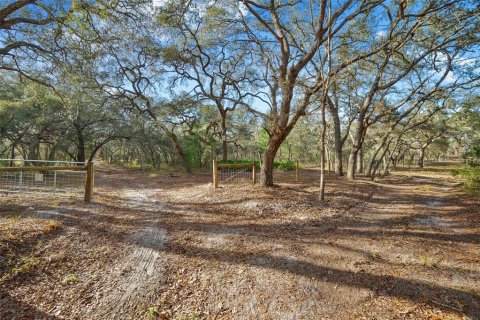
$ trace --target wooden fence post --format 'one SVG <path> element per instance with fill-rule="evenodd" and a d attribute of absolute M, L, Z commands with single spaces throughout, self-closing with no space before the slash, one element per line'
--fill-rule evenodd
<path fill-rule="evenodd" d="M 299 169 L 299 162 L 300 161 L 296 160 L 296 166 L 295 177 L 295 181 L 298 182 L 298 177 L 299 171 L 298 173 Z"/>
<path fill-rule="evenodd" d="M 213 160 L 213 184 L 214 188 L 218 188 L 218 182 L 219 184 L 218 177 L 218 168 L 217 161 L 215 160 Z"/>
<path fill-rule="evenodd" d="M 255 185 L 256 179 L 256 164 L 254 161 L 252 169 L 252 184 Z"/>
<path fill-rule="evenodd" d="M 87 203 L 91 202 L 91 200 L 93 192 L 93 182 L 94 178 L 93 161 L 88 161 L 86 167 L 87 170 L 85 184 L 85 189 L 84 202 Z"/>

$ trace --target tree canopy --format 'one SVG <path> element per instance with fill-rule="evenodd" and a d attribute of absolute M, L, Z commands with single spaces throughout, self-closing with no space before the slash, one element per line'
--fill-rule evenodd
<path fill-rule="evenodd" d="M 472 160 L 480 157 L 479 63 L 480 7 L 475 1 L 441 0 L 403 1 L 364 0 L 257 1 L 249 0 L 208 1 L 204 0 L 173 0 L 155 1 L 139 0 L 91 1 L 9 0 L 0 4 L 0 156 L 36 159 L 70 159 L 82 162 L 97 157 L 114 164 L 160 167 L 178 165 L 189 171 L 210 166 L 212 159 L 261 161 L 261 183 L 266 186 L 274 185 L 274 160 L 298 160 L 321 165 L 323 173 L 328 170 L 352 179 L 359 173 L 374 177 L 403 162 L 423 166 L 426 158 L 454 156 Z"/>

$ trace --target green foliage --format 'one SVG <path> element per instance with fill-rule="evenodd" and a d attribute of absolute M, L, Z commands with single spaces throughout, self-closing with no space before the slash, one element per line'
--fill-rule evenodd
<path fill-rule="evenodd" d="M 234 160 L 230 159 L 232 160 L 222 161 L 218 161 L 218 163 L 225 164 L 242 164 L 253 163 L 254 161 L 247 159 L 242 159 Z M 259 161 L 255 161 L 258 167 L 259 165 Z"/>
<path fill-rule="evenodd" d="M 471 146 L 470 149 L 465 152 L 464 157 L 465 158 L 470 158 L 479 159 L 480 161 L 480 146 Z"/>
<path fill-rule="evenodd" d="M 199 314 L 195 311 L 190 311 L 187 313 L 185 313 L 176 318 L 178 320 L 195 320 L 200 319 L 200 318 Z"/>
<path fill-rule="evenodd" d="M 12 274 L 16 275 L 17 274 L 22 273 L 26 273 L 30 272 L 37 267 L 40 261 L 38 258 L 34 257 L 21 257 L 19 260 L 18 264 L 14 267 L 12 269 Z"/>
<path fill-rule="evenodd" d="M 274 168 L 275 168 L 282 171 L 289 171 L 294 170 L 296 165 L 294 161 L 288 160 L 285 160 L 281 161 L 274 161 Z M 259 161 L 255 161 L 244 159 L 241 159 L 237 160 L 218 161 L 219 164 L 244 164 L 251 163 L 255 162 L 256 167 L 260 169 L 260 163 Z"/>
<path fill-rule="evenodd" d="M 190 167 L 193 168 L 199 167 L 201 166 L 203 157 L 205 150 L 200 140 L 197 136 L 186 136 L 184 140 L 184 149 L 186 157 Z"/>
<path fill-rule="evenodd" d="M 460 169 L 456 169 L 452 170 L 453 176 L 459 176 L 465 178 L 469 180 L 465 183 L 465 190 L 475 196 L 480 197 L 480 164 L 473 164 L 468 167 Z"/>
<path fill-rule="evenodd" d="M 274 161 L 274 167 L 282 171 L 290 171 L 295 169 L 295 162 L 290 160 L 286 160 L 282 161 Z"/>
<path fill-rule="evenodd" d="M 460 169 L 456 169 L 452 170 L 452 174 L 455 176 L 459 176 L 467 178 L 471 182 L 476 184 L 480 184 L 480 166 L 478 165 L 472 165 L 472 166 Z"/>
<path fill-rule="evenodd" d="M 72 284 L 76 282 L 77 282 L 77 278 L 76 275 L 72 274 L 67 275 L 63 280 L 62 283 L 65 284 Z"/>
<path fill-rule="evenodd" d="M 268 134 L 265 130 L 261 129 L 263 130 L 259 130 L 258 135 L 258 143 L 261 149 L 264 150 L 267 148 L 269 138 Z"/>
<path fill-rule="evenodd" d="M 437 264 L 438 266 L 438 260 L 436 257 L 430 256 L 421 256 L 420 259 L 421 264 L 427 267 L 435 267 Z"/>
<path fill-rule="evenodd" d="M 147 319 L 155 319 L 159 314 L 158 308 L 156 307 L 148 307 L 146 311 L 146 315 Z"/>

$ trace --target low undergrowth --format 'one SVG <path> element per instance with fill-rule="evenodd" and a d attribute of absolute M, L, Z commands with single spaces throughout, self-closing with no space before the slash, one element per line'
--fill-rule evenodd
<path fill-rule="evenodd" d="M 290 171 L 295 169 L 296 165 L 294 161 L 290 160 L 283 160 L 279 161 L 277 160 L 275 161 L 274 162 L 274 167 L 282 171 Z M 242 164 L 255 163 L 256 168 L 260 168 L 260 162 L 258 161 L 246 160 L 229 160 L 227 161 L 219 161 L 219 163 L 230 164 Z"/>
<path fill-rule="evenodd" d="M 465 182 L 464 186 L 467 192 L 477 197 L 480 197 L 480 164 L 474 164 L 464 168 L 452 170 L 453 176 L 457 176 L 462 177 L 467 179 L 467 182 Z"/>

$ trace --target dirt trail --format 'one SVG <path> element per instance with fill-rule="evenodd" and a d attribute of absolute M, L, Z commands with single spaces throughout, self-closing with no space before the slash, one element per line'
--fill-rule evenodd
<path fill-rule="evenodd" d="M 360 180 L 353 182 L 329 176 L 327 182 L 327 203 L 319 203 L 317 199 L 318 171 L 304 170 L 301 183 L 282 182 L 279 187 L 270 189 L 245 185 L 212 189 L 207 176 L 144 176 L 138 173 L 115 171 L 103 180 L 101 175 L 97 176 L 99 190 L 94 205 L 87 206 L 75 201 L 52 205 L 48 199 L 39 199 L 25 206 L 22 199 L 9 199 L 16 205 L 0 214 L 0 226 L 9 230 L 8 238 L 0 239 L 21 268 L 27 256 L 37 262 L 31 269 L 0 279 L 0 318 L 30 319 L 36 315 L 49 315 L 53 319 L 273 319 L 475 319 L 480 312 L 480 230 L 479 203 L 460 194 L 457 182 L 451 182 L 446 174 L 434 176 L 421 172 L 391 176 L 378 183 Z M 20 213 L 20 218 L 9 218 L 10 212 Z M 65 282 L 73 274 L 77 281 Z M 15 235 L 23 242 L 12 240 Z M 51 220 L 58 226 L 52 229 Z"/>
<path fill-rule="evenodd" d="M 131 240 L 132 242 L 131 252 L 121 259 L 115 261 L 113 270 L 109 272 L 103 281 L 98 282 L 97 286 L 97 290 L 98 297 L 89 315 L 93 318 L 106 319 L 130 319 L 129 310 L 135 310 L 140 303 L 144 303 L 148 304 L 153 302 L 156 296 L 156 289 L 162 283 L 164 276 L 165 261 L 160 261 L 162 256 L 161 251 L 166 240 L 166 231 L 160 228 L 153 227 L 134 235 Z"/>
<path fill-rule="evenodd" d="M 167 238 L 166 230 L 160 227 L 155 221 L 151 221 L 149 226 L 132 234 L 127 240 L 128 246 L 121 258 L 114 262 L 114 268 L 106 275 L 105 280 L 97 283 L 97 299 L 93 304 L 90 316 L 94 318 L 105 319 L 130 319 L 129 310 L 138 309 L 139 305 L 151 306 L 158 294 L 158 290 L 165 279 L 164 273 L 166 261 L 163 251 Z M 142 185 L 140 189 L 123 189 L 121 195 L 121 206 L 144 211 L 160 212 L 166 206 L 153 198 L 159 192 L 155 190 L 145 190 Z"/>

